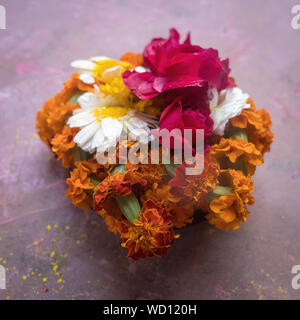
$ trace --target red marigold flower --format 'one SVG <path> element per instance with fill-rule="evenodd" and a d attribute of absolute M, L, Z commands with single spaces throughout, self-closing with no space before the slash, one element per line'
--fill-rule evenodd
<path fill-rule="evenodd" d="M 113 175 L 114 176 L 109 176 L 100 183 L 99 183 L 95 189 L 94 196 L 94 209 L 95 211 L 99 211 L 106 208 L 104 205 L 106 201 L 114 195 L 118 195 L 125 196 L 131 193 L 131 187 L 130 182 L 125 179 L 125 174 L 126 173 L 122 172 L 121 173 Z"/>
<path fill-rule="evenodd" d="M 186 175 L 185 172 L 186 167 L 190 166 L 185 163 L 181 164 L 176 170 L 176 176 L 168 182 L 171 187 L 172 185 L 172 193 L 177 196 L 184 198 L 186 202 L 191 202 L 195 204 L 196 208 L 201 208 L 208 193 L 214 189 L 216 185 L 219 172 L 218 164 L 214 158 L 206 155 L 204 159 L 204 168 L 203 172 L 199 175 Z"/>
<path fill-rule="evenodd" d="M 150 69 L 150 72 L 145 72 L 139 73 L 135 71 L 126 71 L 123 75 L 124 83 L 141 99 L 148 99 L 168 90 L 190 87 L 202 87 L 208 84 L 220 90 L 226 88 L 229 82 L 228 75 L 230 71 L 228 59 L 224 60 L 220 59 L 217 50 L 211 48 L 207 49 L 191 44 L 189 33 L 184 43 L 180 43 L 180 36 L 176 29 L 171 29 L 169 39 L 158 38 L 151 41 L 146 47 L 143 54 L 145 66 Z"/>
<path fill-rule="evenodd" d="M 173 243 L 175 236 L 172 223 L 167 214 L 166 211 L 151 200 L 148 200 L 144 205 L 139 216 L 139 220 L 135 220 L 133 225 L 125 220 L 121 229 L 122 246 L 127 250 L 128 256 L 136 260 L 143 258 L 155 256 L 162 256 L 166 254 L 168 249 Z"/>
<path fill-rule="evenodd" d="M 98 212 L 103 209 L 107 210 L 108 212 L 112 212 L 112 215 L 117 218 L 121 215 L 121 210 L 109 210 L 110 206 L 118 207 L 116 201 L 114 199 L 114 195 L 122 196 L 126 196 L 132 193 L 132 185 L 139 184 L 144 185 L 148 182 L 140 176 L 142 175 L 131 170 L 127 172 L 120 172 L 116 171 L 114 174 L 109 176 L 99 183 L 95 189 L 93 197 L 94 199 L 94 210 Z"/>

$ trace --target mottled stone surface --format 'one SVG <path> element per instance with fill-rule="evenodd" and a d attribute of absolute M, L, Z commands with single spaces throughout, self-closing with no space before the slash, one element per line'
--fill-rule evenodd
<path fill-rule="evenodd" d="M 179 0 L 123 1 L 119 0 L 103 1 L 79 0 L 65 1 L 3 0 L 7 13 L 7 30 L 0 30 L 0 129 L 0 263 L 7 268 L 7 290 L 0 290 L 1 299 L 194 299 L 300 299 L 300 292 L 291 288 L 291 266 L 300 263 L 300 194 L 300 109 L 300 32 L 291 28 L 291 8 L 298 1 L 237 1 Z M 58 92 L 71 72 L 69 62 L 76 58 L 86 58 L 96 55 L 118 57 L 127 50 L 138 51 L 154 36 L 166 36 L 173 25 L 184 34 L 191 29 L 193 42 L 206 47 L 211 46 L 219 49 L 222 57 L 230 57 L 233 77 L 251 95 L 259 107 L 265 107 L 271 112 L 276 140 L 272 147 L 272 152 L 266 155 L 264 165 L 258 168 L 255 176 L 256 202 L 250 209 L 252 213 L 246 224 L 234 232 L 221 232 L 204 223 L 191 226 L 180 232 L 181 236 L 164 258 L 134 262 L 126 258 L 126 253 L 120 246 L 119 238 L 108 232 L 101 218 L 92 213 L 86 214 L 75 208 L 65 197 L 65 171 L 35 134 L 35 116 L 44 101 Z"/>

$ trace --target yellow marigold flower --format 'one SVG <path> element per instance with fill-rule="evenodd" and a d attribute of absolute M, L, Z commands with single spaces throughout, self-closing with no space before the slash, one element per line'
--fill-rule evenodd
<path fill-rule="evenodd" d="M 255 110 L 257 109 L 252 99 L 248 99 L 247 103 L 250 104 L 251 108 L 242 110 L 240 115 L 231 119 L 231 126 L 238 128 L 245 129 L 249 142 L 252 142 L 263 155 L 266 152 L 270 151 L 270 146 L 273 141 L 274 134 L 270 129 L 272 125 L 271 119 L 269 113 L 264 109 Z"/>
<path fill-rule="evenodd" d="M 66 168 L 70 168 L 74 163 L 74 159 L 72 150 L 75 146 L 75 142 L 73 140 L 75 135 L 77 134 L 78 130 L 77 128 L 70 128 L 66 126 L 65 125 L 62 132 L 55 135 L 55 137 L 51 140 L 52 150 L 55 154 L 57 159 L 62 161 L 62 165 Z"/>
<path fill-rule="evenodd" d="M 237 164 L 241 159 L 248 174 L 253 175 L 255 171 L 256 166 L 263 164 L 263 157 L 260 151 L 256 149 L 255 145 L 253 143 L 249 143 L 245 140 L 239 137 L 235 139 L 230 139 L 222 138 L 219 143 L 212 146 L 210 151 L 210 155 L 218 160 L 222 169 L 226 169 L 227 167 L 234 166 L 235 162 Z"/>
<path fill-rule="evenodd" d="M 94 188 L 94 185 L 89 177 L 87 172 L 80 167 L 79 168 L 75 168 L 71 171 L 70 176 L 66 181 L 68 185 L 68 189 L 66 193 L 66 198 L 71 198 L 74 205 L 88 212 L 88 208 L 91 206 L 92 202 L 92 198 L 85 192 Z"/>

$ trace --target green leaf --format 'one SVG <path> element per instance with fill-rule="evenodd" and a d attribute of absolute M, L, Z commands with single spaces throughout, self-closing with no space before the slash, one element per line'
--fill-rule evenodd
<path fill-rule="evenodd" d="M 77 102 L 78 98 L 84 93 L 81 91 L 79 91 L 71 97 L 68 102 L 69 102 L 74 105 L 75 105 L 79 102 Z"/>
<path fill-rule="evenodd" d="M 225 196 L 230 194 L 232 190 L 230 187 L 224 186 L 216 186 L 213 191 L 209 192 L 207 196 L 209 202 L 210 202 L 217 199 L 221 196 Z"/>
<path fill-rule="evenodd" d="M 176 169 L 178 166 L 179 165 L 171 164 L 164 164 L 166 170 L 169 176 L 173 178 L 176 176 Z"/>

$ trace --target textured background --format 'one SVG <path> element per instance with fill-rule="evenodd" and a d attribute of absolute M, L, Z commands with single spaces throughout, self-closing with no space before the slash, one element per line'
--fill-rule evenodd
<path fill-rule="evenodd" d="M 189 1 L 175 0 L 127 1 L 123 0 L 99 1 L 84 0 L 68 1 L 1 0 L 7 11 L 7 30 L 0 30 L 0 243 L 0 263 L 7 268 L 7 290 L 0 290 L 0 299 L 209 299 L 300 299 L 300 292 L 291 288 L 291 266 L 300 263 L 300 142 L 300 109 L 300 32 L 291 28 L 291 8 L 298 1 L 233 1 Z M 241 87 L 250 94 L 258 106 L 267 108 L 271 113 L 276 140 L 272 147 L 272 152 L 266 155 L 264 165 L 258 168 L 255 176 L 256 202 L 250 209 L 252 214 L 245 225 L 235 232 L 221 232 L 204 223 L 187 227 L 165 257 L 134 262 L 126 258 L 126 252 L 120 246 L 119 238 L 108 232 L 101 218 L 92 213 L 86 214 L 72 206 L 71 201 L 65 199 L 65 171 L 35 134 L 35 115 L 44 102 L 58 91 L 71 72 L 70 60 L 98 55 L 105 55 L 117 58 L 126 50 L 140 51 L 153 36 L 168 36 L 168 28 L 176 26 L 182 34 L 192 30 L 192 41 L 205 47 L 211 46 L 218 48 L 222 57 L 230 56 L 232 73 Z"/>

